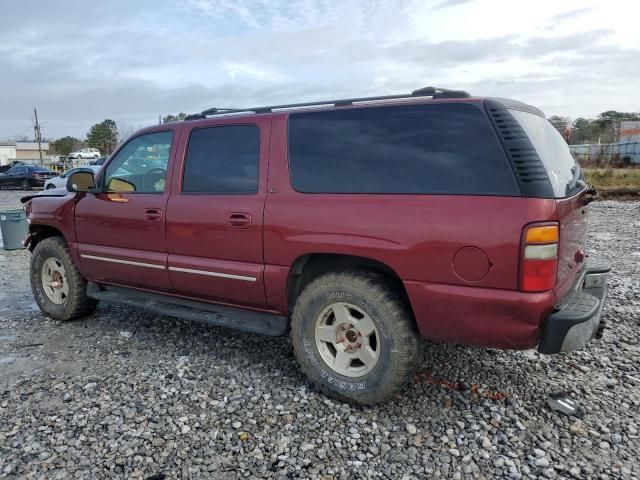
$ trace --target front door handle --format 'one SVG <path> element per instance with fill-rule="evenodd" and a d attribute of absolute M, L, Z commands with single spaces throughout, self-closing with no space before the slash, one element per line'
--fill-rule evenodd
<path fill-rule="evenodd" d="M 251 215 L 247 213 L 238 212 L 229 214 L 227 223 L 230 228 L 237 229 L 248 229 L 251 225 Z"/>
<path fill-rule="evenodd" d="M 153 222 L 157 222 L 162 220 L 162 211 L 161 209 L 153 208 L 146 208 L 144 212 L 144 217 L 145 221 Z"/>

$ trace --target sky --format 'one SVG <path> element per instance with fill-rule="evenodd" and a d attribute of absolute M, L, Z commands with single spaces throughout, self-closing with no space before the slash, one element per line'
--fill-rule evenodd
<path fill-rule="evenodd" d="M 24 0 L 0 0 L 0 140 L 23 135 L 33 137 L 33 107 L 37 107 L 44 137 L 51 139 L 69 135 L 84 139 L 91 125 L 110 117 L 124 129 L 137 129 L 157 122 L 159 115 L 182 112 L 193 113 L 211 107 L 243 107 L 359 96 L 405 93 L 427 85 L 464 89 L 475 95 L 510 97 L 535 105 L 550 115 L 593 117 L 604 110 L 640 111 L 640 2 L 631 0 L 431 0 L 181 0 L 70 0 L 63 2 Z"/>

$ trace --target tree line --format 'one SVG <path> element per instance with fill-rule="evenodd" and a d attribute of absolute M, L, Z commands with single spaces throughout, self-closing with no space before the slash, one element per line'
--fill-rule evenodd
<path fill-rule="evenodd" d="M 51 142 L 56 153 L 62 156 L 68 156 L 71 152 L 85 147 L 96 148 L 102 153 L 106 155 L 111 154 L 118 144 L 124 140 L 133 133 L 132 129 L 126 125 L 121 125 L 119 130 L 118 126 L 114 120 L 110 119 L 106 119 L 101 122 L 93 125 L 87 134 L 85 141 L 71 136 L 66 136 Z M 183 120 L 188 114 L 181 112 L 175 115 L 172 114 L 166 115 L 161 119 L 162 123 L 169 123 Z"/>
<path fill-rule="evenodd" d="M 549 119 L 553 124 L 564 123 L 569 124 L 571 128 L 571 134 L 569 139 L 569 143 L 574 144 L 583 144 L 614 143 L 619 141 L 619 130 L 620 122 L 625 121 L 640 121 L 640 113 L 636 112 L 621 112 L 613 110 L 609 110 L 601 113 L 594 119 L 579 117 L 572 121 L 567 117 L 553 115 Z"/>

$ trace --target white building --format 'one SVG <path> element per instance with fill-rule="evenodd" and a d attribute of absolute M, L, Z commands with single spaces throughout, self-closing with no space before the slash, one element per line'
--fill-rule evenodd
<path fill-rule="evenodd" d="M 16 158 L 16 143 L 0 143 L 0 166 L 5 165 L 12 161 Z"/>

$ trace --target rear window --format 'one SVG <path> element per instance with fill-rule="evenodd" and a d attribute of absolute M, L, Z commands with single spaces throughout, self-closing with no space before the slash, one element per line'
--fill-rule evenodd
<path fill-rule="evenodd" d="M 584 177 L 580 167 L 573 157 L 566 142 L 549 121 L 538 115 L 518 110 L 509 110 L 524 130 L 533 145 L 547 172 L 556 198 L 562 198 L 573 195 L 584 187 Z"/>
<path fill-rule="evenodd" d="M 297 191 L 309 193 L 356 193 L 520 195 L 512 172 L 494 132 L 483 112 L 469 104 L 409 105 L 298 113 L 289 116 L 289 162 L 292 185 Z"/>
<path fill-rule="evenodd" d="M 50 173 L 51 171 L 50 169 L 43 167 L 34 166 L 29 168 L 33 171 L 40 172 L 45 172 Z"/>

